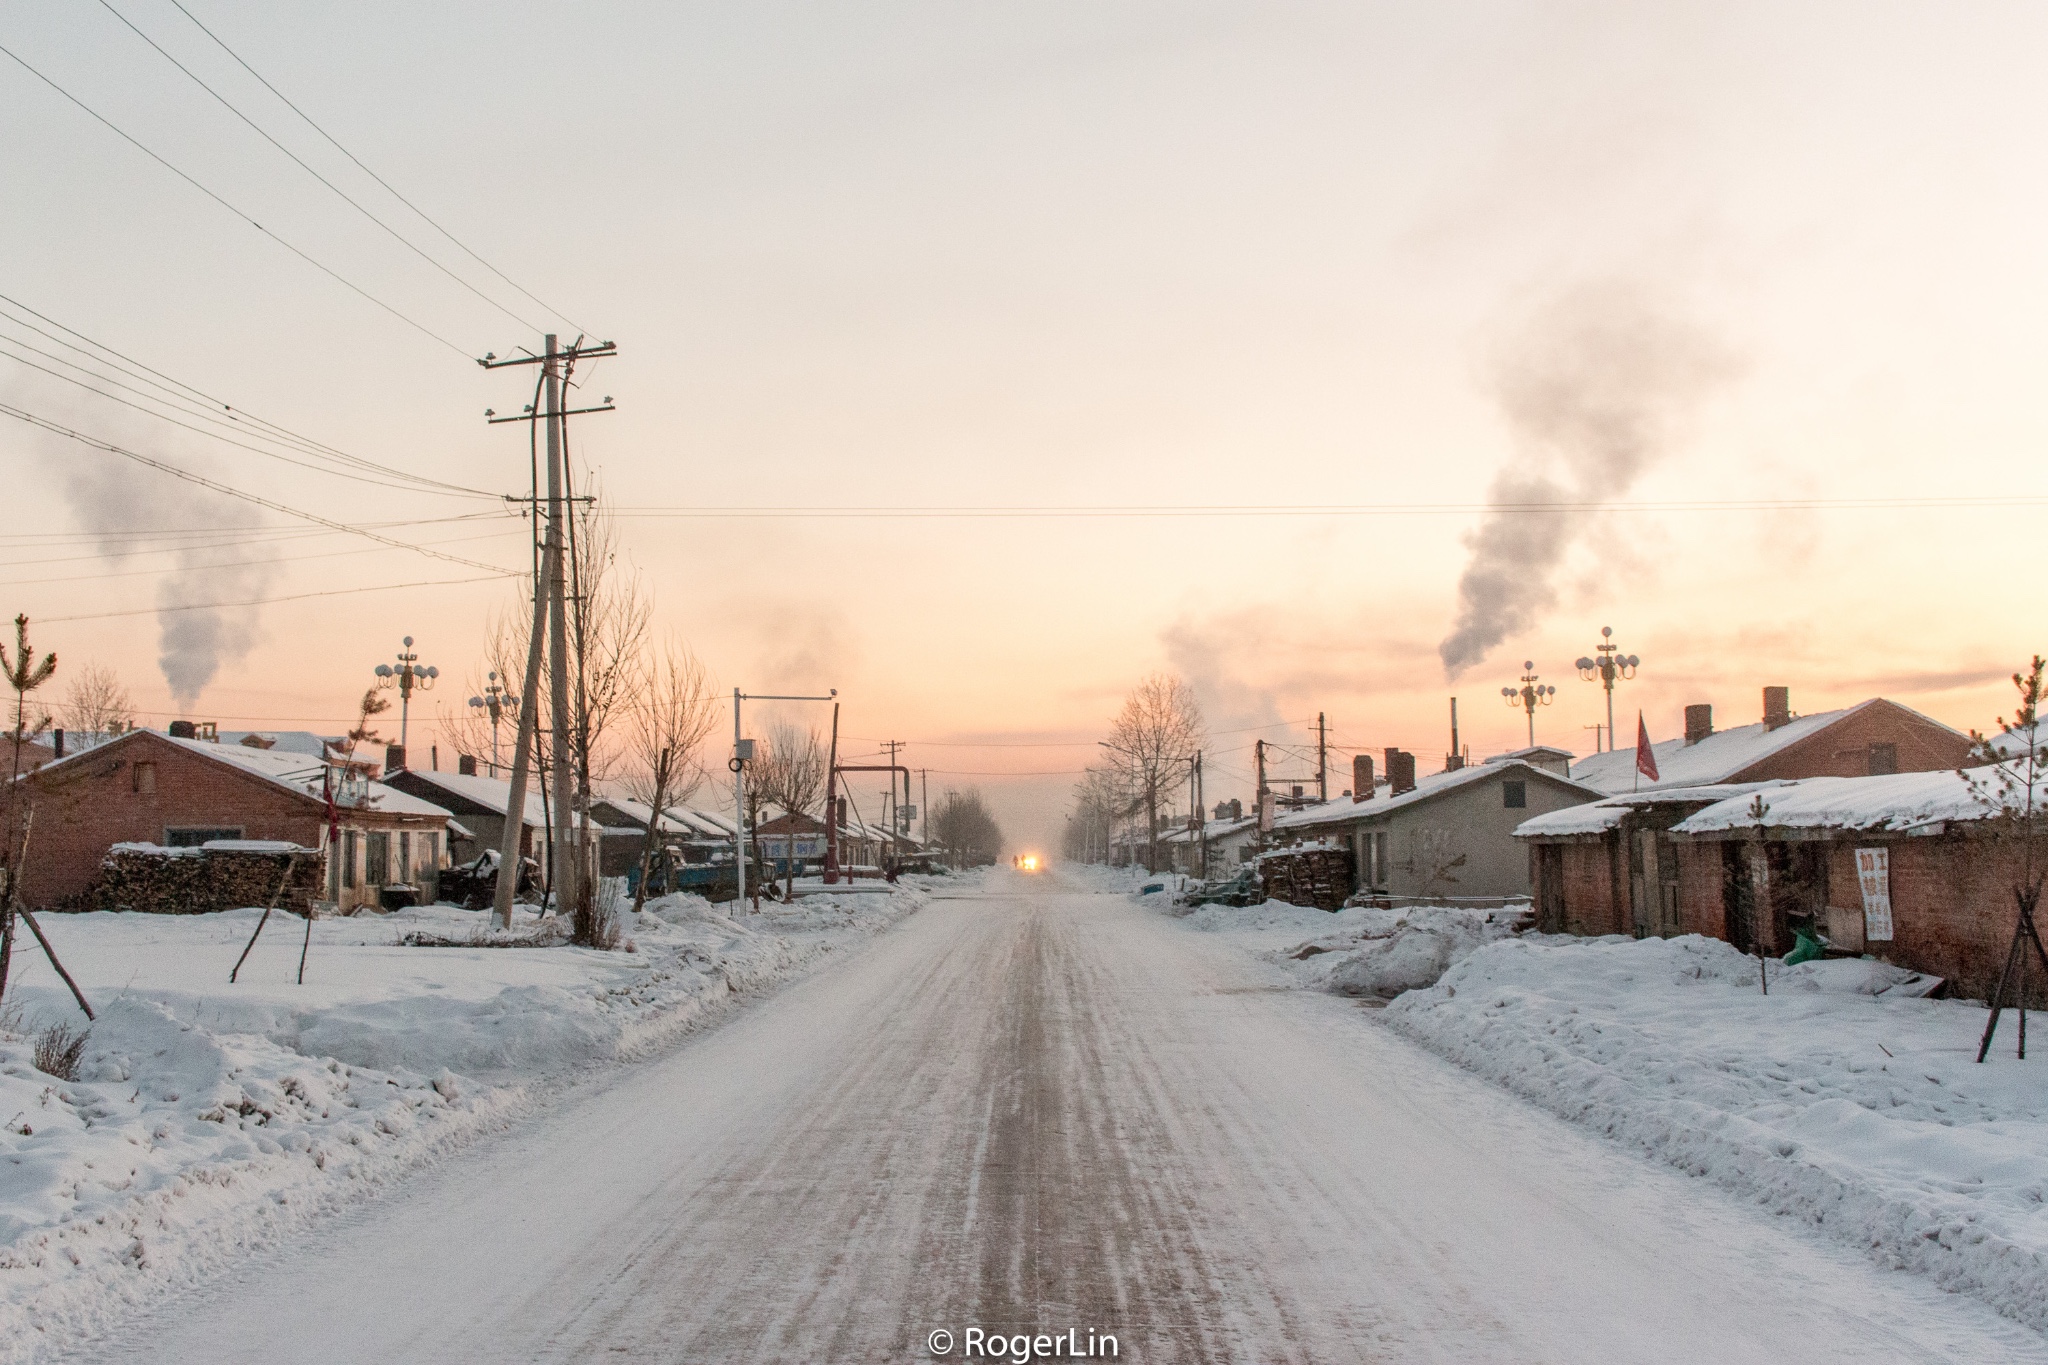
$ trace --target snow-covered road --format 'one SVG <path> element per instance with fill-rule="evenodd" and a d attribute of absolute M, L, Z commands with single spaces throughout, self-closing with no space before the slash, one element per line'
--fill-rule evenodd
<path fill-rule="evenodd" d="M 84 1358 L 173 1362 L 896 1361 L 926 1359 L 933 1330 L 1000 1332 L 1115 1334 L 1125 1361 L 2048 1361 L 2041 1337 L 1911 1275 L 1890 1272 L 1538 1111 L 1400 1039 L 1354 1002 L 1292 990 L 1278 970 L 1119 897 L 1002 873 L 977 894 L 943 898 L 862 948 L 655 1062 L 612 1073 L 528 1126 L 471 1149 L 274 1258 L 138 1320 Z"/>

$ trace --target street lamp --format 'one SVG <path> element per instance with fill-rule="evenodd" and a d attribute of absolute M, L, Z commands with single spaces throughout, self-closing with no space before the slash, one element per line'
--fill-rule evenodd
<path fill-rule="evenodd" d="M 1615 740 L 1613 695 L 1616 680 L 1633 680 L 1640 662 L 1639 656 L 1620 654 L 1616 645 L 1611 642 L 1612 628 L 1602 626 L 1603 643 L 1597 647 L 1595 656 L 1578 658 L 1575 665 L 1584 680 L 1602 682 L 1606 692 L 1607 714 L 1607 747 L 1611 752 L 1616 746 Z"/>
<path fill-rule="evenodd" d="M 1535 747 L 1533 723 L 1536 708 L 1553 704 L 1556 687 L 1539 684 L 1538 677 L 1533 671 L 1533 661 L 1525 661 L 1521 688 L 1503 687 L 1501 692 L 1509 707 L 1522 709 L 1526 712 L 1528 721 L 1529 747 Z"/>
<path fill-rule="evenodd" d="M 401 727 L 400 748 L 405 748 L 407 740 L 407 722 L 410 697 L 414 691 L 431 690 L 439 670 L 433 666 L 421 667 L 417 663 L 418 655 L 412 652 L 413 637 L 407 635 L 403 640 L 403 648 L 397 655 L 398 665 L 381 664 L 376 667 L 377 686 L 383 689 L 398 688 L 401 698 Z"/>
<path fill-rule="evenodd" d="M 488 684 L 482 696 L 473 696 L 467 701 L 470 707 L 489 711 L 492 738 L 491 775 L 495 777 L 499 759 L 499 746 L 498 729 L 503 711 L 519 706 L 519 699 L 498 682 L 498 676 L 495 671 L 489 671 Z"/>

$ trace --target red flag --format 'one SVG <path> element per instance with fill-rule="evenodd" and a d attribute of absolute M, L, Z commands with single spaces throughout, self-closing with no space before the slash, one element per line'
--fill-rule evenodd
<path fill-rule="evenodd" d="M 1655 760 L 1653 748 L 1641 713 L 1639 710 L 1639 731 L 1636 752 L 1636 769 L 1638 773 L 1654 782 L 1659 780 L 1659 771 Z"/>

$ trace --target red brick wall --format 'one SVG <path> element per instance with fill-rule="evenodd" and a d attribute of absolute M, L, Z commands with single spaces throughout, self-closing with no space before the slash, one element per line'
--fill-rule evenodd
<path fill-rule="evenodd" d="M 1869 776 L 1869 746 L 1875 742 L 1895 745 L 1898 772 L 1955 769 L 1968 757 L 1969 740 L 1896 703 L 1878 699 L 1820 732 L 1791 745 L 1728 779 L 1735 782 L 1822 776 Z"/>
<path fill-rule="evenodd" d="M 1888 848 L 1895 939 L 1865 943 L 1864 950 L 1882 960 L 1948 978 L 1951 996 L 1988 1000 L 2002 971 L 2017 917 L 2012 888 L 2018 869 L 2018 850 L 1979 838 L 1940 837 L 1842 841 L 1831 844 L 1829 866 L 1829 904 L 1861 915 L 1862 904 L 1853 850 L 1881 844 Z M 2029 962 L 2029 1008 L 2048 1008 L 2048 981 L 2038 962 Z"/>
<path fill-rule="evenodd" d="M 1571 843 L 1558 846 L 1563 859 L 1564 897 L 1564 932 L 1590 936 L 1632 932 L 1624 880 L 1616 880 L 1616 842 L 1611 838 L 1598 842 Z"/>
<path fill-rule="evenodd" d="M 167 827 L 240 828 L 245 839 L 289 840 L 304 846 L 317 846 L 322 822 L 319 808 L 279 788 L 144 732 L 112 743 L 47 772 L 40 772 L 25 782 L 35 813 L 23 887 L 30 904 L 53 905 L 84 892 L 97 874 L 103 856 L 112 844 L 125 841 L 164 843 Z M 156 763 L 155 792 L 136 793 L 133 764 L 138 761 Z"/>
<path fill-rule="evenodd" d="M 1726 940 L 1727 934 L 1722 848 L 1721 844 L 1674 842 L 1669 846 L 1675 853 L 1679 870 L 1679 905 L 1682 932 Z"/>

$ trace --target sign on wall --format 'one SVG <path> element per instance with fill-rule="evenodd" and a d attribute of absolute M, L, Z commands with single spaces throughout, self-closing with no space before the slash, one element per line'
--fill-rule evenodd
<path fill-rule="evenodd" d="M 1865 937 L 1867 941 L 1888 941 L 1893 939 L 1893 918 L 1889 883 L 1888 848 L 1857 848 L 1855 854 L 1865 920 Z"/>

